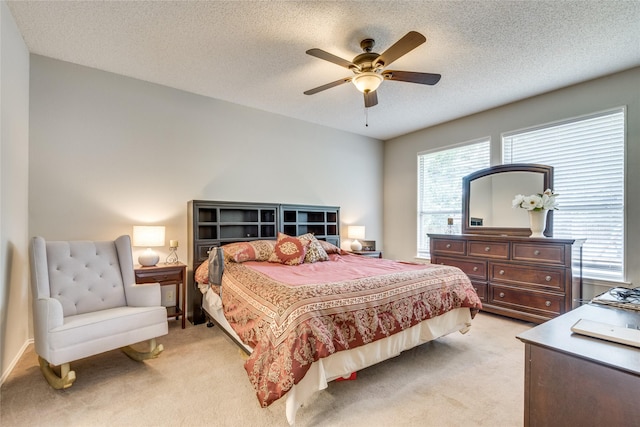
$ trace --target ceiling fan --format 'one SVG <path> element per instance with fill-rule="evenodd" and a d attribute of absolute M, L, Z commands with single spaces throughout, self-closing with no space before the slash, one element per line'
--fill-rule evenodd
<path fill-rule="evenodd" d="M 305 52 L 310 55 L 333 63 L 351 70 L 354 75 L 305 91 L 304 95 L 311 95 L 351 81 L 364 95 L 365 108 L 373 107 L 378 104 L 377 90 L 383 80 L 391 80 L 430 85 L 435 85 L 441 78 L 440 74 L 425 73 L 393 70 L 387 70 L 386 67 L 399 58 L 425 42 L 426 38 L 421 34 L 415 31 L 411 31 L 381 54 L 371 52 L 375 44 L 374 39 L 365 39 L 361 41 L 360 46 L 365 52 L 354 57 L 352 61 L 348 61 L 318 48 L 309 49 Z"/>

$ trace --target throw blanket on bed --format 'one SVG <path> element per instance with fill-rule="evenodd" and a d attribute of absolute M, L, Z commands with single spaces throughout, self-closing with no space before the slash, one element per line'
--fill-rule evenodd
<path fill-rule="evenodd" d="M 265 262 L 226 263 L 222 284 L 222 296 L 225 316 L 240 338 L 255 350 L 244 365 L 262 406 L 266 407 L 282 396 L 303 377 L 313 362 L 339 351 L 357 347 L 391 335 L 456 308 L 469 307 L 474 315 L 482 305 L 467 276 L 455 267 L 406 263 L 349 255 L 343 256 L 332 254 L 329 261 L 291 266 Z"/>

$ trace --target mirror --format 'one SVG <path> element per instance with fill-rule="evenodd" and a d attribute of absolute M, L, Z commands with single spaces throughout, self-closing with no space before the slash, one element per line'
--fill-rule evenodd
<path fill-rule="evenodd" d="M 541 193 L 548 188 L 553 189 L 553 167 L 545 165 L 531 164 L 511 164 L 495 166 L 475 172 L 463 178 L 462 211 L 462 225 L 461 230 L 463 234 L 488 234 L 530 236 L 528 212 L 524 209 L 512 208 L 512 201 L 517 194 L 530 195 L 536 193 Z M 551 237 L 553 228 L 553 211 L 548 214 L 547 225 L 543 235 Z"/>

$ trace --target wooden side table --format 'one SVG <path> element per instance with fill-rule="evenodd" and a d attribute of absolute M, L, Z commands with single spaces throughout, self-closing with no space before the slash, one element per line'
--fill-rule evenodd
<path fill-rule="evenodd" d="M 375 258 L 382 258 L 382 254 L 381 251 L 349 251 L 350 253 L 362 256 L 370 257 Z"/>
<path fill-rule="evenodd" d="M 181 317 L 183 330 L 185 326 L 186 277 L 186 265 L 182 263 L 172 264 L 159 263 L 155 266 L 148 267 L 138 266 L 134 269 L 135 277 L 136 284 L 151 283 L 157 282 L 162 286 L 175 285 L 176 289 L 176 299 L 175 306 L 167 307 L 167 318 L 175 317 L 177 319 Z"/>
<path fill-rule="evenodd" d="M 640 348 L 628 346 L 572 333 L 571 328 L 581 318 L 623 327 L 637 327 L 640 323 L 640 312 L 592 304 L 587 304 L 546 322 L 522 333 L 516 337 L 525 343 L 525 379 L 524 426 L 612 426 L 633 425 L 640 417 L 640 405 L 636 402 L 640 386 Z"/>

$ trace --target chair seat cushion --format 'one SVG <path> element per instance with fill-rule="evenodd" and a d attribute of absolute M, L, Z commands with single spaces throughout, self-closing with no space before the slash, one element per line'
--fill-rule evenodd
<path fill-rule="evenodd" d="M 166 308 L 161 306 L 147 307 L 130 307 L 125 306 L 65 317 L 63 325 L 55 328 L 49 332 L 49 362 L 55 365 L 65 363 L 99 353 L 115 349 L 134 343 L 151 339 L 168 333 Z"/>

